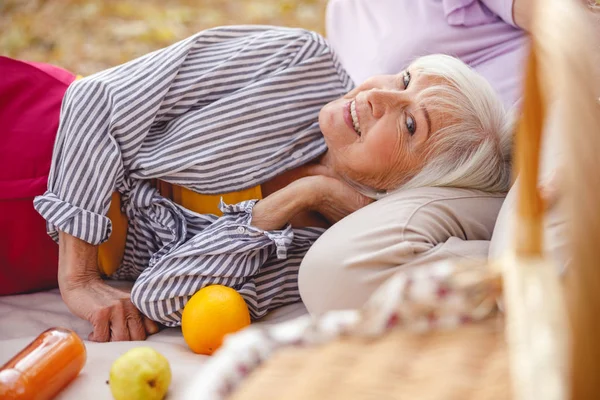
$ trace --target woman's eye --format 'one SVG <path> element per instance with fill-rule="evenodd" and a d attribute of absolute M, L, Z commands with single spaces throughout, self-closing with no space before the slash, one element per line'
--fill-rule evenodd
<path fill-rule="evenodd" d="M 404 76 L 403 74 L 403 79 L 404 89 L 408 89 L 407 88 L 410 82 L 411 78 L 410 72 L 409 71 L 405 71 Z"/>
<path fill-rule="evenodd" d="M 415 133 L 416 129 L 416 124 L 413 117 L 409 115 L 407 115 L 406 120 L 406 127 L 409 133 L 412 135 Z"/>

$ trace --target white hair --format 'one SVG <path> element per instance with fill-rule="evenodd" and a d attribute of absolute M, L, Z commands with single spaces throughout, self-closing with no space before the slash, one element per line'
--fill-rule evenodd
<path fill-rule="evenodd" d="M 510 182 L 510 161 L 513 125 L 513 119 L 505 110 L 503 105 L 491 86 L 484 78 L 458 59 L 445 55 L 430 55 L 416 59 L 409 67 L 409 71 L 418 71 L 419 75 L 432 77 L 434 82 L 439 82 L 424 89 L 419 93 L 418 103 L 426 103 L 430 114 L 435 110 L 435 114 L 449 122 L 431 134 L 423 167 L 418 173 L 391 191 L 379 191 L 368 188 L 356 182 L 348 182 L 360 192 L 375 199 L 381 198 L 398 190 L 421 187 L 440 186 L 471 188 L 492 192 L 502 192 L 508 190 Z"/>

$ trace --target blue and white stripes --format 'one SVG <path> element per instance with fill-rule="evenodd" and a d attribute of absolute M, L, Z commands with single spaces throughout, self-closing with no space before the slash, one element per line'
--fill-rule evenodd
<path fill-rule="evenodd" d="M 119 191 L 130 223 L 124 260 L 115 278 L 136 280 L 131 299 L 150 318 L 171 326 L 179 324 L 182 307 L 192 294 L 205 285 L 219 283 L 234 287 L 244 296 L 255 318 L 262 316 L 271 308 L 298 300 L 297 272 L 301 259 L 322 230 L 285 228 L 281 231 L 263 232 L 251 226 L 252 201 L 226 207 L 224 217 L 195 214 L 162 197 L 149 183 L 155 177 L 208 195 L 236 191 L 252 187 L 315 158 L 327 149 L 316 121 L 320 107 L 350 90 L 353 84 L 323 39 L 316 34 L 298 29 L 247 26 L 212 29 L 140 58 L 73 83 L 65 93 L 47 193 L 35 199 L 35 207 L 47 221 L 49 233 L 56 238 L 59 229 L 95 245 L 106 241 L 111 231 L 111 222 L 106 216 L 113 191 Z"/>

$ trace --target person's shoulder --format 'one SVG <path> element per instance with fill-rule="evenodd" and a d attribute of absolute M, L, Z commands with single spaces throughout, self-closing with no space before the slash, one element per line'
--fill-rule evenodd
<path fill-rule="evenodd" d="M 325 40 L 319 33 L 302 28 L 286 27 L 267 25 L 227 25 L 212 28 L 199 32 L 198 35 L 228 38 L 241 37 L 249 37 L 253 36 L 269 38 L 273 39 L 277 38 L 294 37 L 303 37 L 320 42 L 324 42 Z"/>

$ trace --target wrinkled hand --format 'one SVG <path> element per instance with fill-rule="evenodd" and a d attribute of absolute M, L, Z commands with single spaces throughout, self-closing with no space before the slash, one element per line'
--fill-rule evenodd
<path fill-rule="evenodd" d="M 130 294 L 126 291 L 111 287 L 101 279 L 95 279 L 65 288 L 61 287 L 61 294 L 69 309 L 76 315 L 92 324 L 93 330 L 87 339 L 98 342 L 117 341 L 143 340 L 149 335 L 158 332 L 159 328 L 157 324 L 141 314 L 139 310 L 133 305 L 130 299 Z"/>
<path fill-rule="evenodd" d="M 316 193 L 320 193 L 318 200 L 314 207 L 316 211 L 325 217 L 332 224 L 337 222 L 348 215 L 373 202 L 374 200 L 365 196 L 357 191 L 346 183 L 338 179 L 325 176 L 315 176 L 309 178 L 312 180 L 311 184 L 314 185 Z"/>

